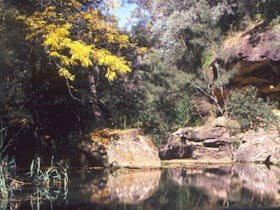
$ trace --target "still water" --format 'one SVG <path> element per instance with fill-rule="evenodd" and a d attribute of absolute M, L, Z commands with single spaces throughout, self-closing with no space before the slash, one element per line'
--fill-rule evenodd
<path fill-rule="evenodd" d="M 274 167 L 268 167 L 264 165 L 249 165 L 237 164 L 232 165 L 212 167 L 184 168 L 173 168 L 158 170 L 121 170 L 113 172 L 108 170 L 83 170 L 85 171 L 73 170 L 70 173 L 70 183 L 67 191 L 63 192 L 54 190 L 47 195 L 44 200 L 40 199 L 26 199 L 20 202 L 11 203 L 6 205 L 7 209 L 11 209 L 11 205 L 14 209 L 37 209 L 44 210 L 48 209 L 71 210 L 176 210 L 225 209 L 280 209 L 280 168 Z"/>

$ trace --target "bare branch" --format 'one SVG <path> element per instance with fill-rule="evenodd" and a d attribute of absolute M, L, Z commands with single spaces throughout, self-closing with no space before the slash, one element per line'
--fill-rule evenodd
<path fill-rule="evenodd" d="M 74 96 L 71 90 L 71 88 L 69 82 L 67 78 L 65 78 L 68 91 L 68 92 L 72 99 L 73 98 L 75 100 L 80 102 L 82 103 L 84 102 L 80 99 Z"/>

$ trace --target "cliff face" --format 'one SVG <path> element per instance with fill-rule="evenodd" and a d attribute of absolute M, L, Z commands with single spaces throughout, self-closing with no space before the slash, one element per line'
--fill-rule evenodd
<path fill-rule="evenodd" d="M 217 59 L 225 65 L 230 70 L 236 69 L 239 73 L 234 76 L 232 83 L 233 87 L 242 87 L 248 85 L 253 85 L 259 88 L 260 91 L 265 95 L 269 95 L 273 98 L 280 97 L 280 23 L 273 26 L 268 26 L 263 22 L 261 22 L 244 31 L 237 34 L 226 39 L 222 46 L 220 54 Z"/>

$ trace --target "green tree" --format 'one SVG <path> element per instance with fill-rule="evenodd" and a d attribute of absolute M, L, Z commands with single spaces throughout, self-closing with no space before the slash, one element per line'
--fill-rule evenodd
<path fill-rule="evenodd" d="M 1 43 L 0 54 L 4 57 L 0 61 L 3 66 L 0 73 L 0 104 L 1 125 L 8 126 L 8 132 L 7 141 L 12 138 L 17 142 L 13 144 L 14 148 L 21 147 L 25 149 L 16 151 L 24 153 L 29 150 L 26 154 L 40 153 L 44 151 L 52 153 L 61 149 L 65 151 L 79 140 L 83 133 L 95 128 L 104 126 L 123 127 L 115 123 L 121 123 L 117 116 L 126 115 L 129 120 L 134 110 L 134 92 L 127 88 L 129 81 L 127 73 L 131 72 L 130 57 L 125 55 L 134 54 L 136 46 L 130 42 L 128 34 L 121 32 L 118 28 L 116 19 L 109 12 L 110 2 L 96 2 L 66 1 L 62 2 L 52 1 L 28 1 L 1 1 L 1 27 Z M 114 100 L 112 95 L 116 97 L 119 101 Z M 23 161 L 28 163 L 27 156 Z M 38 145 L 44 150 L 38 150 Z"/>
<path fill-rule="evenodd" d="M 72 85 L 69 83 L 74 80 L 77 71 L 86 71 L 88 79 L 89 90 L 89 96 L 88 100 L 92 105 L 95 120 L 97 124 L 101 123 L 102 113 L 99 106 L 99 100 L 96 86 L 97 78 L 96 74 L 101 74 L 109 80 L 114 80 L 118 74 L 124 74 L 131 71 L 129 64 L 125 58 L 120 55 L 122 49 L 132 46 L 129 42 L 129 38 L 126 34 L 122 34 L 117 27 L 117 23 L 114 17 L 109 15 L 108 11 L 111 5 L 105 1 L 102 3 L 93 3 L 89 0 L 82 3 L 78 1 L 67 1 L 61 2 L 51 1 L 38 5 L 32 15 L 22 15 L 17 17 L 26 24 L 28 31 L 26 38 L 28 40 L 33 40 L 44 47 L 44 51 L 52 63 L 57 68 L 59 75 L 65 78 L 69 93 L 74 99 L 79 99 L 72 92 Z"/>
<path fill-rule="evenodd" d="M 220 0 L 212 1 L 206 0 L 178 1 L 160 0 L 158 1 L 135 1 L 140 4 L 149 5 L 142 8 L 149 8 L 150 14 L 150 20 L 146 25 L 147 31 L 151 31 L 150 35 L 153 42 L 153 49 L 159 57 L 159 59 L 163 64 L 156 68 L 161 68 L 162 75 L 167 74 L 166 71 L 173 72 L 170 74 L 180 74 L 184 79 L 185 87 L 191 88 L 199 95 L 205 95 L 209 98 L 209 102 L 216 106 L 218 114 L 224 114 L 223 106 L 226 100 L 224 93 L 224 89 L 229 83 L 231 78 L 238 71 L 227 71 L 227 67 L 220 60 L 216 59 L 220 53 L 219 49 L 226 36 L 233 30 L 242 30 L 252 21 L 256 19 L 261 18 L 269 22 L 279 14 L 277 9 L 279 6 L 275 0 L 269 1 L 238 1 L 234 0 L 224 1 Z"/>

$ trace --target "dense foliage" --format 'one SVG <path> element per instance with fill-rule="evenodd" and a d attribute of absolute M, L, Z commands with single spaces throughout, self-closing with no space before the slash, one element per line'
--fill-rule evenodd
<path fill-rule="evenodd" d="M 142 20 L 135 28 L 134 34 L 138 37 L 138 41 L 144 45 L 150 47 L 151 50 L 144 59 L 144 63 L 149 66 L 139 64 L 137 73 L 143 77 L 145 81 L 143 85 L 147 95 L 156 103 L 160 103 L 164 107 L 168 107 L 168 103 L 164 99 L 171 95 L 174 98 L 184 98 L 189 95 L 191 96 L 187 103 L 189 107 L 193 106 L 195 111 L 190 112 L 203 118 L 225 114 L 225 110 L 224 106 L 227 102 L 227 92 L 230 87 L 230 82 L 234 75 L 238 73 L 237 69 L 232 69 L 220 60 L 215 59 L 221 54 L 220 48 L 224 40 L 235 32 L 245 29 L 256 21 L 264 20 L 264 25 L 269 25 L 271 21 L 279 16 L 279 10 L 280 5 L 276 0 L 260 1 L 219 1 L 197 0 L 173 1 L 166 0 L 152 1 L 133 1 L 139 4 L 144 11 L 149 11 L 148 19 L 145 12 L 139 13 Z M 163 121 L 168 124 L 169 129 L 172 125 L 165 119 Z M 173 99 L 173 108 L 178 101 Z M 194 121 L 184 125 L 190 125 L 198 121 Z M 180 119 L 175 114 L 173 118 Z M 172 113 L 167 115 L 171 117 Z"/>
<path fill-rule="evenodd" d="M 1 36 L 3 37 L 0 51 L 1 59 L 1 93 L 0 122 L 2 127 L 9 131 L 3 143 L 9 146 L 9 154 L 22 153 L 14 149 L 25 144 L 29 145 L 25 152 L 29 150 L 29 154 L 40 153 L 37 148 L 40 144 L 47 153 L 52 153 L 59 149 L 59 145 L 66 145 L 74 139 L 78 139 L 83 133 L 94 128 L 108 126 L 113 123 L 107 121 L 112 119 L 108 116 L 111 112 L 111 103 L 108 99 L 110 95 L 115 94 L 117 98 L 123 94 L 126 98 L 119 103 L 125 102 L 128 94 L 121 93 L 126 90 L 125 84 L 127 77 L 123 75 L 131 71 L 131 58 L 127 53 L 136 51 L 136 45 L 130 42 L 129 36 L 118 29 L 116 18 L 109 13 L 112 6 L 111 1 L 66 1 L 62 2 L 52 1 L 27 1 L 23 2 L 15 1 L 1 1 Z M 119 106 L 125 110 L 128 108 Z M 119 77 L 118 81 L 113 81 Z"/>
<path fill-rule="evenodd" d="M 99 128 L 123 128 L 142 127 L 149 134 L 153 135 L 159 144 L 163 143 L 170 132 L 181 126 L 191 126 L 199 124 L 209 117 L 227 113 L 232 116 L 244 116 L 236 114 L 235 103 L 240 107 L 245 95 L 230 95 L 231 100 L 227 102 L 226 90 L 230 88 L 230 80 L 236 72 L 214 58 L 220 53 L 220 46 L 224 39 L 234 31 L 244 30 L 252 21 L 263 20 L 267 26 L 279 15 L 280 5 L 277 0 L 249 1 L 225 0 L 173 0 L 126 0 L 139 5 L 133 15 L 140 20 L 129 32 L 119 29 L 117 20 L 110 11 L 116 6 L 115 1 L 108 0 L 88 1 L 71 0 L 67 1 L 41 0 L 6 1 L 0 0 L 0 37 L 0 130 L 4 129 L 7 133 L 3 141 L 6 149 L 2 155 L 16 155 L 22 163 L 28 162 L 26 154 L 31 156 L 43 153 L 48 156 L 55 154 L 64 154 L 76 145 L 85 132 Z M 257 126 L 255 115 L 250 122 L 245 122 L 244 127 Z M 257 100 L 256 106 L 263 105 L 259 98 L 245 98 L 250 101 Z M 253 112 L 247 107 L 245 112 Z M 21 151 L 16 148 L 26 148 Z"/>
<path fill-rule="evenodd" d="M 229 95 L 229 99 L 226 104 L 227 114 L 232 118 L 237 120 L 240 124 L 243 130 L 255 129 L 262 128 L 272 127 L 278 124 L 274 123 L 277 122 L 277 117 L 270 111 L 277 106 L 277 104 L 266 101 L 258 96 L 258 91 L 255 87 L 249 86 L 240 90 L 232 91 Z"/>

